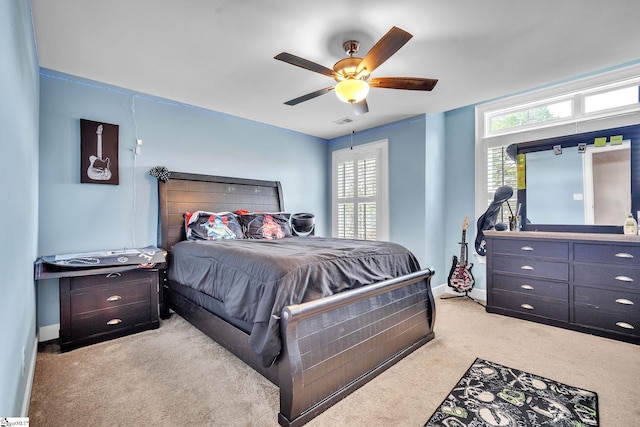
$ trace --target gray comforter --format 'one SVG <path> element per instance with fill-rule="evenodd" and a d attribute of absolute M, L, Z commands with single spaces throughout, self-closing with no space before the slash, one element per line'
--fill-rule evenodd
<path fill-rule="evenodd" d="M 168 273 L 169 279 L 207 294 L 223 302 L 228 315 L 253 324 L 249 344 L 265 366 L 271 365 L 281 350 L 279 319 L 284 306 L 301 303 L 420 270 L 419 264 L 412 253 L 402 246 L 395 243 L 313 237 L 292 237 L 278 240 L 253 240 L 187 241 L 176 244 L 171 250 Z"/>

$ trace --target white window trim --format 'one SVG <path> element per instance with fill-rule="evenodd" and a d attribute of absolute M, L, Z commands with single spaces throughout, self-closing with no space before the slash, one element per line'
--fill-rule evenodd
<path fill-rule="evenodd" d="M 475 109 L 475 128 L 476 132 L 475 151 L 476 180 L 475 185 L 475 209 L 477 218 L 486 211 L 487 175 L 486 159 L 488 147 L 517 143 L 605 129 L 632 125 L 640 123 L 640 106 L 634 105 L 596 112 L 529 126 L 518 127 L 510 131 L 497 132 L 489 137 L 486 132 L 488 124 L 485 118 L 491 113 L 508 110 L 527 105 L 535 105 L 553 99 L 560 100 L 570 97 L 579 92 L 591 94 L 616 87 L 624 87 L 633 82 L 640 82 L 640 63 L 631 66 L 553 86 L 479 105 Z M 576 97 L 577 102 L 581 102 L 582 97 Z M 574 110 L 581 107 L 574 104 Z"/>
<path fill-rule="evenodd" d="M 332 236 L 336 237 L 338 230 L 338 212 L 337 169 L 339 160 L 362 155 L 368 152 L 375 152 L 379 161 L 377 162 L 378 168 L 378 180 L 377 178 L 378 187 L 376 191 L 377 196 L 376 201 L 376 232 L 377 240 L 389 240 L 389 196 L 388 139 L 378 141 L 343 149 L 332 151 Z"/>

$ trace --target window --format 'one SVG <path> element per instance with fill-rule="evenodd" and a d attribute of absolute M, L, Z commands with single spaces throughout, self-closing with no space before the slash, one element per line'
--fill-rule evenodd
<path fill-rule="evenodd" d="M 501 208 L 496 221 L 509 223 L 509 216 L 513 216 L 516 210 L 517 199 L 516 184 L 516 162 L 508 155 L 506 146 L 490 147 L 487 152 L 487 191 L 485 207 L 489 205 L 494 199 L 495 191 L 500 187 L 505 186 L 509 186 L 514 189 L 513 195 Z"/>
<path fill-rule="evenodd" d="M 638 85 L 632 85 L 632 86 L 616 89 L 605 90 L 596 94 L 585 96 L 584 109 L 586 114 L 625 106 L 630 106 L 639 102 L 640 91 Z"/>
<path fill-rule="evenodd" d="M 640 70 L 635 70 L 635 76 L 611 83 L 587 85 L 576 90 L 567 89 L 563 94 L 562 86 L 544 91 L 534 92 L 534 99 L 529 95 L 518 96 L 506 101 L 498 101 L 495 107 L 490 107 L 477 119 L 482 119 L 485 138 L 507 133 L 522 132 L 562 124 L 585 121 L 617 114 L 640 111 L 640 74 Z M 553 96 L 544 96 L 548 93 L 553 93 Z"/>
<path fill-rule="evenodd" d="M 504 112 L 499 112 L 488 115 L 490 123 L 488 128 L 490 133 L 498 133 L 505 130 L 512 130 L 516 128 L 525 128 L 529 125 L 535 125 L 541 123 L 547 123 L 572 116 L 573 101 L 569 99 L 559 101 L 553 101 L 529 107 L 520 107 L 515 110 Z"/>
<path fill-rule="evenodd" d="M 388 216 L 387 187 L 388 173 L 387 159 L 388 155 L 387 140 L 361 145 L 349 149 L 337 150 L 333 152 L 333 193 L 332 201 L 333 237 L 369 240 L 388 240 Z"/>
<path fill-rule="evenodd" d="M 506 185 L 514 187 L 514 197 L 504 209 L 516 208 L 516 164 L 506 153 L 508 145 L 529 141 L 636 124 L 640 121 L 640 64 L 613 71 L 477 106 L 476 115 L 476 217 L 482 216 L 493 199 L 494 192 L 499 186 Z M 502 211 L 498 221 L 505 222 L 509 215 Z"/>

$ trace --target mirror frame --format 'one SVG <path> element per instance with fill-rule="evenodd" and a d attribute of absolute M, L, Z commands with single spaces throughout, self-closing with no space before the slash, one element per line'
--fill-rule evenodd
<path fill-rule="evenodd" d="M 553 150 L 554 146 L 561 144 L 562 148 L 576 146 L 580 143 L 592 144 L 595 138 L 622 135 L 623 140 L 631 140 L 631 166 L 631 206 L 634 214 L 640 210 L 640 125 L 632 125 L 623 127 L 613 128 L 527 142 L 517 144 L 516 155 L 546 150 Z M 580 225 L 558 224 L 541 224 L 527 223 L 526 189 L 517 189 L 517 196 L 518 204 L 521 204 L 520 211 L 523 231 L 545 231 L 568 232 L 600 233 L 623 234 L 622 219 L 620 226 L 608 225 Z"/>

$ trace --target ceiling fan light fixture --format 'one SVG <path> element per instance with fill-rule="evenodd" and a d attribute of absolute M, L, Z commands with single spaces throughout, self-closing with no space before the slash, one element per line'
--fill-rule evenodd
<path fill-rule="evenodd" d="M 335 87 L 335 93 L 340 100 L 346 103 L 356 103 L 361 101 L 367 97 L 370 88 L 369 85 L 366 81 L 355 79 L 348 79 L 339 82 Z"/>

